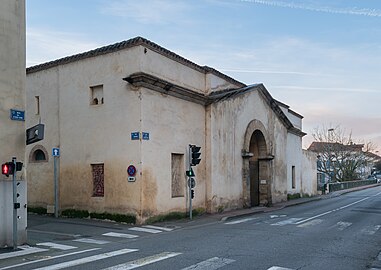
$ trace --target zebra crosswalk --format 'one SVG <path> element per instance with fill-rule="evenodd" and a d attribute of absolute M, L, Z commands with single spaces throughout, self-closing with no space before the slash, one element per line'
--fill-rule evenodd
<path fill-rule="evenodd" d="M 80 247 L 84 248 L 84 246 L 79 246 L 78 243 L 86 245 L 96 246 L 100 246 L 108 244 L 112 242 L 116 239 L 135 239 L 148 234 L 158 234 L 164 232 L 170 232 L 178 228 L 170 228 L 158 226 L 148 225 L 138 227 L 133 227 L 126 229 L 129 231 L 134 232 L 134 234 L 128 233 L 111 231 L 88 237 L 81 237 L 81 235 L 76 235 L 75 239 L 67 240 L 63 240 L 64 244 L 61 242 L 57 243 L 53 242 L 41 242 L 35 243 L 36 247 L 26 246 L 20 246 L 18 251 L 0 254 L 0 260 L 5 259 L 43 252 L 50 250 L 67 251 L 77 249 Z"/>
<path fill-rule="evenodd" d="M 72 267 L 85 267 L 86 264 L 95 263 L 92 268 L 100 270 L 126 270 L 135 269 L 170 259 L 180 256 L 184 256 L 184 254 L 180 252 L 175 252 L 167 251 L 147 256 L 143 256 L 139 255 L 139 249 L 127 248 L 104 252 L 99 248 L 95 248 L 93 249 L 86 250 L 55 256 L 51 256 L 38 260 L 29 261 L 0 268 L 0 270 L 13 269 L 17 269 L 28 266 L 28 269 L 41 270 L 55 270 L 64 269 Z M 192 269 L 203 270 L 216 270 L 236 261 L 229 258 L 213 257 L 197 262 L 193 264 L 180 267 L 177 269 L 188 270 Z M 124 258 L 131 258 L 125 256 L 128 254 L 135 254 L 134 259 L 121 262 Z M 114 261 L 113 257 L 118 257 L 118 263 L 111 265 Z M 62 262 L 62 257 L 73 257 Z M 89 252 L 99 252 L 90 256 Z M 102 261 L 100 268 L 97 263 L 95 262 Z M 78 255 L 85 255 L 79 258 Z M 104 265 L 109 265 L 105 267 Z"/>
<path fill-rule="evenodd" d="M 270 215 L 269 219 L 261 220 L 262 221 L 256 220 L 254 224 L 266 224 L 272 226 L 295 226 L 298 228 L 306 228 L 316 226 L 321 224 L 325 222 L 331 222 L 327 219 L 315 218 L 313 219 L 301 217 L 288 217 L 285 215 L 280 216 L 276 216 Z M 367 235 L 373 235 L 377 233 L 381 228 L 381 224 L 377 224 L 375 225 L 365 225 L 358 231 L 362 234 Z M 342 220 L 344 221 L 339 221 L 331 225 L 329 229 L 335 229 L 338 231 L 344 231 L 353 227 L 354 223 L 348 221 Z M 256 218 L 243 218 L 223 223 L 226 225 L 232 225 L 250 222 Z"/>
<path fill-rule="evenodd" d="M 53 256 L 48 256 L 42 259 L 29 261 L 0 268 L 0 270 L 17 269 L 24 267 L 31 267 L 27 269 L 40 270 L 55 270 L 66 269 L 71 267 L 84 268 L 89 268 L 89 265 L 92 264 L 91 268 L 99 270 L 128 270 L 135 269 L 161 262 L 167 260 L 187 255 L 180 252 L 165 251 L 147 256 L 141 256 L 139 252 L 142 250 L 131 248 L 125 248 L 106 252 L 102 252 L 102 248 L 95 248 L 91 249 Z M 176 269 L 187 270 L 217 270 L 231 264 L 234 270 L 234 265 L 237 261 L 233 258 L 213 257 L 199 260 L 189 265 L 183 265 L 183 259 L 171 262 L 171 265 L 178 265 Z M 272 266 L 266 270 L 293 270 L 293 269 L 276 266 Z M 118 263 L 112 264 L 115 257 L 118 257 Z M 130 258 L 124 262 L 120 262 L 124 258 Z M 68 260 L 62 261 L 62 260 L 65 256 Z M 53 246 L 50 242 L 45 244 Z M 78 258 L 79 254 L 83 257 Z M 97 252 L 97 254 L 89 254 L 92 253 Z M 130 257 L 126 257 L 126 255 L 130 255 Z M 131 255 L 134 258 L 131 260 Z M 98 264 L 99 261 L 103 262 Z"/>
<path fill-rule="evenodd" d="M 118 232 L 112 231 L 103 233 L 100 235 L 96 235 L 92 237 L 79 237 L 70 241 L 74 242 L 87 244 L 96 245 L 105 245 L 111 242 L 116 239 L 135 239 L 142 236 L 142 234 L 146 235 L 147 234 L 156 234 L 164 232 L 169 232 L 174 230 L 174 228 L 169 228 L 157 226 L 150 225 L 146 225 L 141 227 L 134 227 L 128 228 L 128 231 L 132 231 L 140 234 L 141 235 L 135 234 Z M 65 241 L 65 244 L 60 243 L 46 242 L 36 243 L 36 246 L 53 249 L 65 251 L 65 250 L 69 250 L 77 248 L 77 246 L 68 244 L 68 241 Z M 32 252 L 32 250 L 36 250 L 36 252 L 40 251 L 44 251 L 47 249 L 31 249 L 27 252 Z M 99 237 L 103 237 L 100 240 Z"/>

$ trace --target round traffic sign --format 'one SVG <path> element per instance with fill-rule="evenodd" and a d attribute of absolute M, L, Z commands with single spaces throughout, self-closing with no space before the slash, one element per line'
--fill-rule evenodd
<path fill-rule="evenodd" d="M 136 167 L 133 165 L 131 165 L 127 168 L 127 172 L 129 176 L 135 176 L 136 172 Z"/>

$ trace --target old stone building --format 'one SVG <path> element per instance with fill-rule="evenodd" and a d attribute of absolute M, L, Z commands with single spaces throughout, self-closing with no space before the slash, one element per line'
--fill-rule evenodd
<path fill-rule="evenodd" d="M 0 164 L 11 161 L 14 156 L 18 161 L 24 161 L 25 149 L 25 75 L 25 0 L 2 0 L 0 7 L 0 140 L 1 144 L 0 149 Z M 12 176 L 7 177 L 0 173 L 0 247 L 7 246 L 11 246 L 15 242 L 21 244 L 26 242 L 26 209 L 22 207 L 18 209 L 16 214 L 20 217 L 15 223 L 17 223 L 17 241 L 12 239 L 13 233 L 13 189 Z M 17 191 L 20 195 L 17 201 L 24 205 L 26 201 L 26 189 L 25 181 L 18 181 Z M 24 170 L 17 172 L 17 180 L 25 180 L 25 175 Z"/>
<path fill-rule="evenodd" d="M 84 209 L 94 212 L 134 213 L 140 222 L 149 217 L 174 211 L 185 211 L 188 206 L 188 196 L 185 172 L 188 168 L 188 152 L 189 144 L 201 146 L 201 163 L 193 168 L 196 175 L 195 197 L 192 206 L 212 212 L 223 209 L 230 209 L 270 204 L 286 200 L 289 193 L 303 193 L 312 194 L 316 192 L 316 160 L 302 152 L 302 116 L 294 112 L 286 105 L 274 99 L 263 84 L 246 85 L 209 67 L 198 65 L 144 38 L 138 37 L 126 41 L 28 68 L 27 73 L 27 125 L 31 126 L 41 121 L 45 126 L 45 140 L 27 147 L 28 165 L 28 191 L 29 205 L 47 207 L 53 204 L 54 198 L 52 148 L 59 148 L 59 209 Z M 137 170 L 135 177 L 129 177 L 127 169 L 132 164 Z"/>

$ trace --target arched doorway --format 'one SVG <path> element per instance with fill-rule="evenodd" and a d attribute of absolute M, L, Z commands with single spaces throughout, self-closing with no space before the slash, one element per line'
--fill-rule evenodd
<path fill-rule="evenodd" d="M 243 184 L 244 206 L 248 207 L 252 207 L 260 205 L 270 205 L 272 200 L 271 197 L 271 184 L 272 180 L 271 169 L 271 160 L 273 159 L 270 139 L 267 131 L 262 123 L 257 120 L 253 120 L 248 125 L 245 136 L 244 149 L 242 150 L 243 164 Z"/>
<path fill-rule="evenodd" d="M 252 135 L 250 141 L 249 151 L 253 156 L 249 159 L 250 181 L 250 205 L 251 207 L 260 205 L 260 179 L 262 179 L 263 171 L 261 170 L 265 168 L 260 168 L 260 164 L 263 166 L 261 159 L 261 157 L 265 157 L 267 153 L 266 142 L 263 133 L 259 130 L 255 130 Z"/>

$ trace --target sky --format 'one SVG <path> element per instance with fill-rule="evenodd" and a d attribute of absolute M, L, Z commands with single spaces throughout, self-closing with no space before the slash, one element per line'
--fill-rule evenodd
<path fill-rule="evenodd" d="M 27 38 L 27 67 L 79 53 L 139 36 L 143 37 L 202 66 L 207 65 L 246 84 L 263 83 L 272 96 L 303 116 L 303 129 L 308 135 L 303 138 L 303 147 L 307 148 L 313 139 L 311 135 L 318 129 L 339 127 L 352 136 L 355 143 L 372 141 L 381 156 L 381 0 L 166 0 L 26 0 Z"/>

